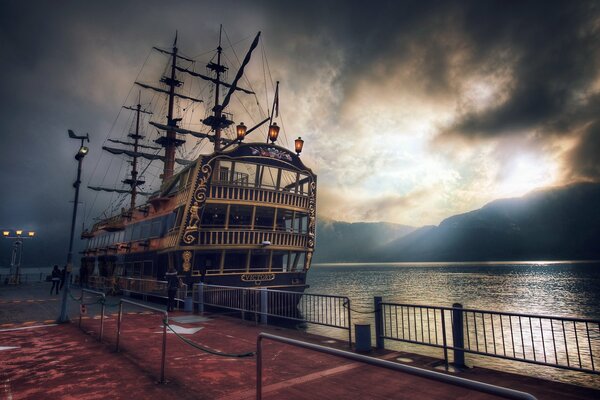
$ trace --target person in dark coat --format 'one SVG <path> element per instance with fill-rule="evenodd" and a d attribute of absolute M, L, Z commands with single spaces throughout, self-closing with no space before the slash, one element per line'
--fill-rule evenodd
<path fill-rule="evenodd" d="M 54 265 L 51 275 L 51 279 L 52 283 L 51 292 L 50 294 L 52 295 L 55 288 L 56 288 L 56 295 L 57 293 L 58 295 L 61 278 L 61 273 L 59 269 L 58 265 Z"/>
<path fill-rule="evenodd" d="M 67 267 L 66 264 L 60 272 L 60 285 L 59 289 L 62 290 L 66 279 L 66 271 Z"/>
<path fill-rule="evenodd" d="M 167 305 L 167 311 L 174 311 L 175 298 L 177 291 L 181 284 L 181 280 L 177 275 L 177 271 L 171 266 L 165 276 L 167 283 L 168 298 Z"/>

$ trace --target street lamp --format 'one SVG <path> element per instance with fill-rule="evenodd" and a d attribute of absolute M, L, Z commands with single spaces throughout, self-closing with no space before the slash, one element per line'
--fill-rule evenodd
<path fill-rule="evenodd" d="M 16 236 L 11 236 L 11 230 L 3 230 L 1 235 L 5 238 L 10 239 L 14 239 L 12 251 L 11 256 L 11 276 L 9 282 L 11 284 L 20 284 L 20 268 L 22 259 L 23 249 L 23 240 L 32 238 L 36 235 L 34 231 L 27 231 L 27 235 L 23 235 L 24 231 L 25 230 L 19 229 L 14 231 Z"/>
<path fill-rule="evenodd" d="M 81 145 L 75 157 L 78 163 L 77 178 L 73 185 L 75 189 L 75 193 L 70 234 L 69 251 L 67 257 L 67 262 L 65 274 L 65 289 L 63 292 L 62 299 L 61 312 L 57 322 L 61 323 L 68 322 L 69 318 L 67 312 L 67 306 L 68 294 L 70 286 L 70 276 L 72 268 L 72 256 L 74 233 L 77 213 L 79 193 L 79 189 L 81 181 L 82 162 L 89 149 L 83 145 L 85 140 L 89 141 L 89 135 L 81 136 L 76 135 L 72 130 L 68 130 L 69 137 L 74 139 L 81 140 Z"/>

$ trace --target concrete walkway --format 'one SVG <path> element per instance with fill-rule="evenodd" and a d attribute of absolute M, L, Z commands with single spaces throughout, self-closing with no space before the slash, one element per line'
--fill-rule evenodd
<path fill-rule="evenodd" d="M 88 316 L 82 320 L 82 330 L 77 327 L 77 304 L 71 302 L 72 324 L 53 325 L 60 303 L 45 293 L 45 287 L 29 286 L 21 289 L 0 287 L 0 399 L 120 399 L 143 398 L 178 399 L 251 399 L 255 397 L 255 357 L 240 358 L 222 357 L 198 350 L 183 342 L 174 333 L 167 336 L 166 385 L 159 384 L 162 338 L 162 317 L 158 314 L 143 312 L 128 306 L 122 321 L 121 352 L 115 353 L 116 331 L 115 308 L 108 308 L 103 343 L 98 342 L 100 323 L 94 316 L 99 307 L 90 305 Z M 495 397 L 401 373 L 382 369 L 315 352 L 266 341 L 264 345 L 263 394 L 266 399 L 486 399 Z M 348 344 L 340 341 L 329 342 L 326 338 L 281 328 L 266 327 L 224 316 L 209 315 L 204 317 L 178 312 L 171 314 L 171 325 L 186 338 L 215 352 L 240 353 L 256 350 L 256 336 L 262 331 L 345 349 Z M 600 398 L 600 391 L 478 368 L 459 374 L 463 378 L 479 380 L 531 393 L 541 399 L 587 399 Z M 399 357 L 412 357 L 417 365 L 431 368 L 437 360 L 401 353 L 383 352 L 375 355 L 393 361 Z"/>

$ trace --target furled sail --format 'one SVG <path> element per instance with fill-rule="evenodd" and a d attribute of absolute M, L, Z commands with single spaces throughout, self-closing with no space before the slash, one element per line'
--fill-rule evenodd
<path fill-rule="evenodd" d="M 141 157 L 150 160 L 159 160 L 164 161 L 165 157 L 157 154 L 153 154 L 131 151 L 132 150 L 114 148 L 103 146 L 102 148 L 107 151 L 113 154 L 117 155 L 124 154 L 131 157 Z M 175 159 L 175 163 L 176 162 L 181 165 L 187 165 L 193 162 L 193 161 L 182 159 Z"/>

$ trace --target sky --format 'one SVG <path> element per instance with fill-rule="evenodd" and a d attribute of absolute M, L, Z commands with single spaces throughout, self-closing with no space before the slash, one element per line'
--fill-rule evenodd
<path fill-rule="evenodd" d="M 256 91 L 257 97 L 235 97 L 231 107 L 236 123 L 259 121 L 273 99 L 273 81 L 280 81 L 280 122 L 284 134 L 279 144 L 289 146 L 298 135 L 306 140 L 302 160 L 318 174 L 318 213 L 321 218 L 349 221 L 385 221 L 414 226 L 438 224 L 446 217 L 476 209 L 495 199 L 523 195 L 537 188 L 599 179 L 600 169 L 599 3 L 584 1 L 226 1 L 179 1 L 27 2 L 0 0 L 1 97 L 0 200 L 0 228 L 35 229 L 40 235 L 24 245 L 44 259 L 62 263 L 67 251 L 78 143 L 67 138 L 67 129 L 91 134 L 90 151 L 84 164 L 79 226 L 93 223 L 92 217 L 120 208 L 120 199 L 84 189 L 89 184 L 116 187 L 127 165 L 101 152 L 107 138 L 123 138 L 131 124 L 131 116 L 120 107 L 136 103 L 138 93 L 133 81 L 155 82 L 168 59 L 150 47 L 170 48 L 176 29 L 180 51 L 195 60 L 200 73 L 217 45 L 219 24 L 223 24 L 226 61 L 234 72 L 256 32 L 261 31 L 261 43 L 255 51 L 243 83 Z M 211 106 L 180 104 L 177 111 L 186 110 L 184 121 L 192 129 L 201 130 L 199 122 Z M 165 104 L 143 91 L 142 103 L 158 115 Z M 211 95 L 204 85 L 190 80 L 183 85 L 190 95 Z M 207 150 L 206 143 L 188 142 L 181 152 L 188 155 Z M 144 172 L 149 186 L 157 181 L 161 166 L 154 163 Z M 8 241 L 1 242 L 0 264 L 8 263 Z M 250 139 L 265 140 L 258 132 Z"/>

